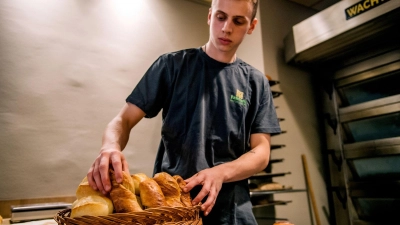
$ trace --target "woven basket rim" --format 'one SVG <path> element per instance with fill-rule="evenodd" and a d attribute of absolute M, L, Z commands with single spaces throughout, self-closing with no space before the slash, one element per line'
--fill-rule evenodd
<path fill-rule="evenodd" d="M 55 215 L 53 219 L 60 225 L 76 225 L 97 224 L 102 225 L 137 224 L 174 224 L 176 221 L 176 224 L 202 224 L 201 219 L 199 215 L 200 209 L 200 205 L 189 207 L 161 207 L 149 208 L 139 212 L 121 213 L 116 213 L 110 214 L 106 216 L 85 216 L 70 218 L 71 209 L 65 209 L 60 211 Z"/>

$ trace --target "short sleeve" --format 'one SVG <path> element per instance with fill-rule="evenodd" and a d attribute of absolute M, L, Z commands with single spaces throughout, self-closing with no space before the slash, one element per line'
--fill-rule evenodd
<path fill-rule="evenodd" d="M 268 134 L 280 133 L 281 131 L 278 119 L 276 113 L 272 95 L 268 81 L 268 80 L 264 79 L 264 84 L 262 90 L 259 106 L 253 123 L 251 127 L 251 133 L 270 133 Z"/>
<path fill-rule="evenodd" d="M 144 75 L 132 92 L 127 98 L 126 101 L 135 105 L 141 109 L 146 113 L 146 118 L 151 118 L 156 116 L 160 112 L 164 105 L 167 98 L 170 84 L 170 72 L 167 61 L 167 57 L 165 55 L 158 58 L 151 66 Z"/>

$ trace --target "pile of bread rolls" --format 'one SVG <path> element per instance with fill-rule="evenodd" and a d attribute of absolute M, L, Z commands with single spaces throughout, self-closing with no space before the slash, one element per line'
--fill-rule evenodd
<path fill-rule="evenodd" d="M 93 190 L 89 185 L 86 176 L 82 181 L 77 188 L 76 195 L 77 199 L 72 205 L 70 218 L 87 215 L 96 216 L 105 216 L 114 213 L 125 213 L 142 211 L 147 208 L 162 207 L 192 207 L 192 200 L 189 193 L 182 191 L 186 184 L 182 177 L 178 175 L 172 176 L 164 172 L 158 173 L 152 178 L 149 177 L 142 173 L 130 175 L 123 171 L 123 181 L 119 184 L 115 178 L 114 172 L 110 169 L 110 175 L 112 186 L 110 193 L 107 196 L 98 191 Z"/>

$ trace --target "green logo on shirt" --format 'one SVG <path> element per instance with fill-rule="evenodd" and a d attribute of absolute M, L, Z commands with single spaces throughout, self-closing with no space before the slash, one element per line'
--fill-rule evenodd
<path fill-rule="evenodd" d="M 246 105 L 247 101 L 246 103 L 246 100 L 243 99 L 243 92 L 242 92 L 238 90 L 236 92 L 236 96 L 232 95 L 231 96 L 230 101 L 237 103 L 241 105 Z"/>

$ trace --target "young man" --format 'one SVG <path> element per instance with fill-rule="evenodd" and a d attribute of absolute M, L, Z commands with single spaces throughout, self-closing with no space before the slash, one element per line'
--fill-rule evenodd
<path fill-rule="evenodd" d="M 276 116 L 268 81 L 261 72 L 236 57 L 236 51 L 246 35 L 252 33 L 257 23 L 255 16 L 257 0 L 213 0 L 208 16 L 208 23 L 210 27 L 210 39 L 203 47 L 178 51 L 160 56 L 152 65 L 127 99 L 125 105 L 119 114 L 110 122 L 105 131 L 101 151 L 88 173 L 88 181 L 92 187 L 105 193 L 111 189 L 108 173 L 109 164 L 115 169 L 117 180 L 121 178 L 121 170 L 128 171 L 128 165 L 122 152 L 128 141 L 130 131 L 143 117 L 154 118 L 162 109 L 162 137 L 154 168 L 154 174 L 163 171 L 173 175 L 178 174 L 187 180 L 186 191 L 190 191 L 193 197 L 193 205 L 202 202 L 203 224 L 256 224 L 251 207 L 247 178 L 265 168 L 268 163 L 270 152 L 270 134 L 280 132 L 279 124 Z"/>

